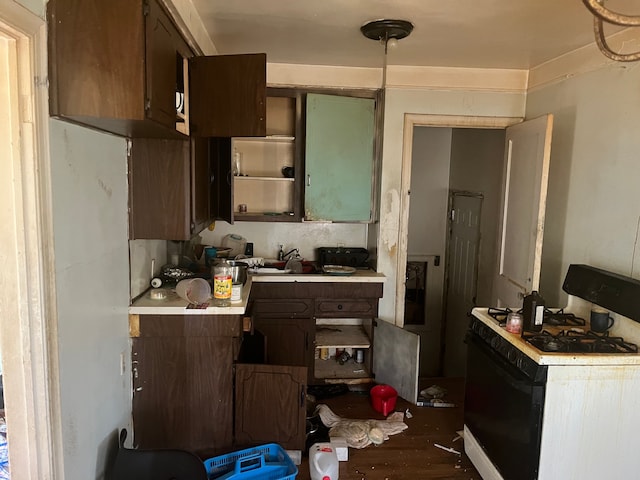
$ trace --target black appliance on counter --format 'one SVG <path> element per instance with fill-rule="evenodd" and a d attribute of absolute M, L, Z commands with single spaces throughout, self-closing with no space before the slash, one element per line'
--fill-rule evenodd
<path fill-rule="evenodd" d="M 318 262 L 320 267 L 327 265 L 334 265 L 347 266 L 364 269 L 369 268 L 368 259 L 369 261 L 369 253 L 367 249 L 360 247 L 320 247 L 317 249 L 318 253 Z"/>

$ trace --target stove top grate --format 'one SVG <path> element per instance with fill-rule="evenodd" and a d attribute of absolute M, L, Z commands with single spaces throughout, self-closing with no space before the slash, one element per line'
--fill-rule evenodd
<path fill-rule="evenodd" d="M 608 332 L 601 334 L 592 331 L 582 332 L 571 330 L 564 330 L 556 334 L 555 335 L 545 330 L 536 334 L 522 336 L 526 341 L 538 349 L 544 352 L 575 353 L 638 353 L 638 345 L 626 341 L 621 337 L 611 337 Z"/>
<path fill-rule="evenodd" d="M 586 325 L 586 321 L 572 313 L 566 312 L 562 309 L 553 310 L 546 307 L 544 311 L 543 324 L 554 326 L 582 326 Z M 505 326 L 508 314 L 513 312 L 513 310 L 509 308 L 488 307 L 488 315 L 495 319 L 501 326 Z M 522 309 L 518 309 L 515 313 L 522 313 Z"/>

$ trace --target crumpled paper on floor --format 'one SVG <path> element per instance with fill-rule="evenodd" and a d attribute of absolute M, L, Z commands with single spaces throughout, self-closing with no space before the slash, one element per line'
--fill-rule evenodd
<path fill-rule="evenodd" d="M 372 443 L 378 445 L 389 439 L 390 435 L 398 434 L 409 427 L 403 421 L 405 415 L 401 412 L 395 412 L 390 415 L 384 420 L 376 420 L 346 419 L 337 415 L 325 404 L 319 404 L 315 410 L 325 426 L 329 428 L 329 437 L 344 437 L 349 447 L 361 449 L 366 447 Z"/>

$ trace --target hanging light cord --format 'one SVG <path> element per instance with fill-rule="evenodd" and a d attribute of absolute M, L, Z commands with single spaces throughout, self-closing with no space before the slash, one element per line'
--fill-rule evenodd
<path fill-rule="evenodd" d="M 604 32 L 603 22 L 605 21 L 612 24 L 629 27 L 640 27 L 640 16 L 635 16 L 623 15 L 612 11 L 604 7 L 604 0 L 582 0 L 585 5 L 591 12 L 594 16 L 594 30 L 596 43 L 600 51 L 607 57 L 615 61 L 626 62 L 630 62 L 640 60 L 640 52 L 625 54 L 614 52 L 607 43 Z"/>

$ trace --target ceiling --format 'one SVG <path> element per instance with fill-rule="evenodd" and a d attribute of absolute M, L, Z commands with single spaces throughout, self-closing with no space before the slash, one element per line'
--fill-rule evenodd
<path fill-rule="evenodd" d="M 360 26 L 369 21 L 384 18 L 410 20 L 414 25 L 413 32 L 388 53 L 388 65 L 529 69 L 577 48 L 593 43 L 592 17 L 580 0 L 296 0 L 191 0 L 220 54 L 265 52 L 269 62 L 364 67 L 382 67 L 384 47 L 360 34 Z M 640 13 L 640 0 L 607 0 L 606 7 L 628 15 Z M 607 33 L 615 31 L 607 26 Z"/>

